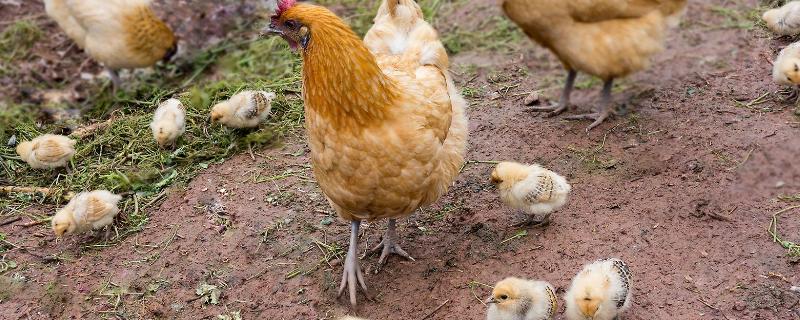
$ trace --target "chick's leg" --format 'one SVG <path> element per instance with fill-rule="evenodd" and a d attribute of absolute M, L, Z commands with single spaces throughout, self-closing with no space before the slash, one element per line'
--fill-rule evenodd
<path fill-rule="evenodd" d="M 382 251 L 381 255 L 379 259 L 379 265 L 385 264 L 390 254 L 396 254 L 401 256 L 412 261 L 415 261 L 415 259 L 402 249 L 397 243 L 398 237 L 395 229 L 396 221 L 395 219 L 390 219 L 387 225 L 387 230 L 381 242 L 370 251 L 373 252 Z"/>
<path fill-rule="evenodd" d="M 349 248 L 345 261 L 342 279 L 338 292 L 339 297 L 344 291 L 345 287 L 348 288 L 351 305 L 356 306 L 356 281 L 365 294 L 367 289 L 357 256 L 357 250 L 358 234 L 361 221 L 353 221 L 351 224 L 351 234 Z"/>
<path fill-rule="evenodd" d="M 593 113 L 571 116 L 565 118 L 571 120 L 578 120 L 589 119 L 594 121 L 586 130 L 587 132 L 600 124 L 609 117 L 612 111 L 611 105 L 612 105 L 611 91 L 613 86 L 613 79 L 610 79 L 605 82 L 601 93 L 601 97 L 598 109 Z"/>
<path fill-rule="evenodd" d="M 559 114 L 563 112 L 570 104 L 570 97 L 574 86 L 574 82 L 577 76 L 577 72 L 573 70 L 569 70 L 566 81 L 560 100 L 558 104 L 554 106 L 538 107 L 532 107 L 531 110 L 538 112 L 550 112 L 547 116 L 554 116 Z"/>

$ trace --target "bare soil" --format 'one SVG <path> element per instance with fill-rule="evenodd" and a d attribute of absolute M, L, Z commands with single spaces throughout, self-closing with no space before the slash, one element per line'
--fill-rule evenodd
<path fill-rule="evenodd" d="M 564 72 L 551 54 L 526 40 L 507 52 L 468 51 L 452 57 L 457 84 L 479 92 L 471 96 L 468 164 L 446 197 L 399 224 L 402 245 L 417 261 L 412 263 L 395 257 L 376 275 L 376 255 L 361 259 L 373 298 L 354 310 L 335 296 L 342 267 L 337 263 L 348 243 L 348 223 L 337 220 L 312 178 L 304 136 L 289 139 L 280 146 L 243 154 L 209 168 L 183 188 L 172 188 L 163 201 L 141 208 L 151 215 L 145 230 L 112 247 L 81 248 L 81 236 L 57 242 L 46 226 L 24 227 L 22 221 L 0 227 L 1 231 L 39 256 L 59 255 L 60 261 L 48 261 L 16 249 L 5 254 L 22 266 L 15 273 L 27 281 L 11 284 L 12 271 L 0 278 L 0 319 L 43 319 L 148 318 L 209 319 L 239 310 L 244 319 L 332 319 L 347 313 L 375 319 L 484 319 L 489 286 L 508 275 L 551 281 L 561 295 L 582 265 L 598 258 L 619 257 L 628 262 L 634 274 L 634 304 L 625 319 L 800 319 L 799 295 L 787 289 L 800 283 L 799 269 L 766 231 L 774 212 L 791 205 L 777 201 L 776 196 L 800 191 L 799 120 L 771 82 L 769 58 L 789 41 L 771 38 L 764 31 L 722 27 L 727 18 L 711 10 L 716 6 L 741 10 L 756 6 L 756 2 L 691 1 L 684 24 L 670 36 L 667 50 L 656 58 L 651 68 L 622 81 L 614 97 L 628 111 L 586 134 L 587 122 L 572 122 L 530 113 L 521 101 L 530 91 L 542 89 L 542 100 L 557 97 Z M 501 205 L 488 177 L 493 166 L 482 162 L 502 160 L 539 163 L 567 176 L 573 185 L 572 199 L 547 228 L 519 228 L 510 226 L 524 218 Z M 439 22 L 468 24 L 501 13 L 494 3 L 476 1 Z M 779 231 L 790 240 L 800 241 L 798 211 L 783 214 Z M 573 113 L 588 110 L 596 99 L 599 86 L 575 91 Z M 368 223 L 359 238 L 362 251 L 378 242 L 384 229 L 383 222 Z M 219 305 L 207 304 L 194 293 L 202 282 L 221 289 Z M 185 40 L 207 36 L 188 25 L 177 31 Z M 25 2 L 20 10 L 41 11 L 41 5 Z M 744 107 L 766 93 L 766 103 Z M 174 11 L 173 22 L 185 11 Z M 203 23 L 188 18 L 183 24 Z"/>

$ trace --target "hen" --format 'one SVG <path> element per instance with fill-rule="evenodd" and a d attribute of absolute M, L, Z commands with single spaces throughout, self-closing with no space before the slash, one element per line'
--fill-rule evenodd
<path fill-rule="evenodd" d="M 602 123 L 611 113 L 611 92 L 614 79 L 645 69 L 648 65 L 651 56 L 662 51 L 665 35 L 669 26 L 676 25 L 687 0 L 503 0 L 502 7 L 507 16 L 519 26 L 533 40 L 554 53 L 568 71 L 565 87 L 558 104 L 554 106 L 534 107 L 534 111 L 552 111 L 551 115 L 559 114 L 569 106 L 571 93 L 578 70 L 600 78 L 604 81 L 599 108 L 593 113 L 573 116 L 569 119 L 590 119 L 595 121 L 587 128 L 587 131 Z"/>
<path fill-rule="evenodd" d="M 376 24 L 368 34 L 368 43 L 363 41 L 337 16 L 323 7 L 283 0 L 279 4 L 268 31 L 282 36 L 292 48 L 301 51 L 303 63 L 303 95 L 313 171 L 320 187 L 340 217 L 351 222 L 350 243 L 338 294 L 348 288 L 351 304 L 356 305 L 356 285 L 366 292 L 366 285 L 356 256 L 359 227 L 362 220 L 389 219 L 387 230 L 382 241 L 374 250 L 382 250 L 380 264 L 392 253 L 411 258 L 397 243 L 396 219 L 408 216 L 418 208 L 432 203 L 445 193 L 456 177 L 464 161 L 467 133 L 467 120 L 464 113 L 466 104 L 442 63 L 446 64 L 446 54 L 440 50 L 441 44 L 435 32 L 421 17 L 419 7 L 411 0 L 384 2 L 376 18 Z"/>
<path fill-rule="evenodd" d="M 150 0 L 45 0 L 45 8 L 48 15 L 80 46 L 93 58 L 104 65 L 108 69 L 115 87 L 118 88 L 121 84 L 116 70 L 150 67 L 160 60 L 169 60 L 177 50 L 177 40 L 170 28 L 154 14 L 150 7 Z"/>

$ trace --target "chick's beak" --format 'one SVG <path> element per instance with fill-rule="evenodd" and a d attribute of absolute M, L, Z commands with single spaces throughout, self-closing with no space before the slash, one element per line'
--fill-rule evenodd
<path fill-rule="evenodd" d="M 489 297 L 485 302 L 488 304 L 492 304 L 497 303 L 497 300 L 492 296 L 493 297 Z"/>

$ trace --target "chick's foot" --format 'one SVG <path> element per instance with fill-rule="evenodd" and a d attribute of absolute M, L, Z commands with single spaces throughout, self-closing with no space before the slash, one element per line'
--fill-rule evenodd
<path fill-rule="evenodd" d="M 351 306 L 356 306 L 357 302 L 356 297 L 356 282 L 366 295 L 367 289 L 357 256 L 357 238 L 360 225 L 360 221 L 355 221 L 351 223 L 351 235 L 349 249 L 344 263 L 344 267 L 342 279 L 338 292 L 338 296 L 341 296 L 347 286 L 348 289 Z"/>
<path fill-rule="evenodd" d="M 412 257 L 397 244 L 398 237 L 395 229 L 396 221 L 395 219 L 390 219 L 387 226 L 387 230 L 381 242 L 371 250 L 371 253 L 382 251 L 381 255 L 379 259 L 379 265 L 381 266 L 385 264 L 390 254 L 396 254 L 414 262 L 416 260 Z"/>

